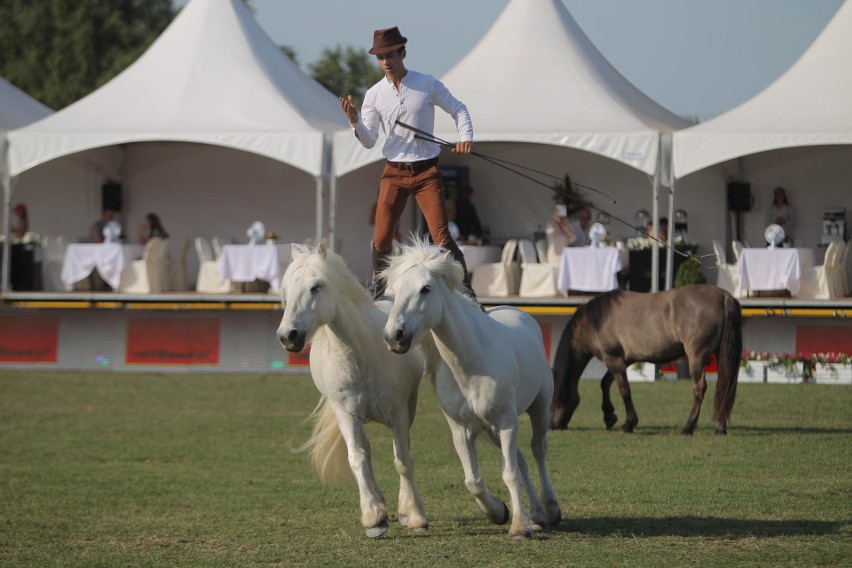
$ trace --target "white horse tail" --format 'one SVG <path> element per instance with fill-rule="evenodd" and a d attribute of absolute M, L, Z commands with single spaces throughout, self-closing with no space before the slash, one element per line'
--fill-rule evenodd
<path fill-rule="evenodd" d="M 311 463 L 322 483 L 330 484 L 353 480 L 348 460 L 348 451 L 331 405 L 326 397 L 322 396 L 308 419 L 313 421 L 312 437 L 304 444 L 295 450 L 298 451 L 310 450 Z"/>

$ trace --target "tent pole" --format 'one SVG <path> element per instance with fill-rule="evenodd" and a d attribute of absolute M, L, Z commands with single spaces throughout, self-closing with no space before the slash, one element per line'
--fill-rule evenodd
<path fill-rule="evenodd" d="M 659 291 L 659 244 L 657 238 L 651 239 L 651 292 L 655 292 Z M 658 203 L 659 185 L 659 175 L 657 172 L 652 179 L 652 226 L 653 236 L 658 238 L 659 232 L 659 207 Z"/>
<path fill-rule="evenodd" d="M 0 267 L 0 294 L 5 294 L 9 289 L 10 278 L 11 232 L 10 214 L 11 202 L 11 181 L 8 168 L 8 144 L 4 137 L 0 142 L 2 146 L 2 153 L 0 167 L 0 174 L 0 184 L 2 184 L 2 217 L 3 221 L 2 258 L 2 264 Z"/>
<path fill-rule="evenodd" d="M 337 179 L 335 175 L 330 176 L 329 203 L 329 228 L 328 237 L 330 250 L 336 251 L 336 211 L 337 189 Z"/>
<path fill-rule="evenodd" d="M 673 281 L 674 277 L 673 262 L 674 253 L 672 248 L 674 245 L 673 237 L 674 219 L 675 185 L 674 179 L 672 179 L 671 187 L 669 191 L 668 214 L 668 218 L 667 241 L 669 245 L 666 249 L 666 275 L 665 290 L 673 289 Z"/>

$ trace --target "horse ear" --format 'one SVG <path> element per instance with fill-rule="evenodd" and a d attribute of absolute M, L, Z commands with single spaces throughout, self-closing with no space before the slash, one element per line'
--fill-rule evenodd
<path fill-rule="evenodd" d="M 303 255 L 305 252 L 305 248 L 303 245 L 296 243 L 291 243 L 291 259 L 295 259 L 299 256 Z"/>
<path fill-rule="evenodd" d="M 322 258 L 326 258 L 327 251 L 326 247 L 324 243 L 320 243 L 317 250 L 318 255 Z"/>

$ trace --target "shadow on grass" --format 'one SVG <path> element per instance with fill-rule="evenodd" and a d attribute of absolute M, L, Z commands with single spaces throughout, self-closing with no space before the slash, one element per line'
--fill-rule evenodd
<path fill-rule="evenodd" d="M 791 520 L 763 520 L 733 519 L 714 517 L 686 517 L 647 518 L 633 517 L 610 517 L 564 520 L 552 532 L 567 532 L 595 536 L 640 537 L 674 536 L 687 537 L 727 537 L 731 538 L 834 535 L 848 532 L 843 529 L 848 526 L 852 520 L 839 521 Z"/>
<path fill-rule="evenodd" d="M 746 435 L 770 435 L 783 433 L 792 434 L 852 434 L 852 428 L 787 427 L 757 426 L 744 426 L 728 425 L 728 435 L 735 435 L 739 433 Z M 645 426 L 639 425 L 633 434 L 625 434 L 618 431 L 618 425 L 609 431 L 614 435 L 635 436 L 681 435 L 681 427 L 647 425 Z M 569 425 L 568 430 L 550 430 L 550 435 L 557 437 L 560 433 L 570 431 L 585 432 L 606 431 L 605 427 L 573 426 Z M 702 428 L 700 424 L 694 435 L 714 435 L 713 427 Z"/>

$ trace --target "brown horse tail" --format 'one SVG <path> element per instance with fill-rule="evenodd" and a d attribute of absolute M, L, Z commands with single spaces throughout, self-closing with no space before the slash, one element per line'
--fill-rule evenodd
<path fill-rule="evenodd" d="M 724 321 L 720 344 L 717 356 L 718 372 L 715 393 L 713 418 L 717 423 L 726 424 L 734 404 L 737 387 L 739 367 L 742 354 L 742 319 L 740 303 L 730 294 L 724 293 Z"/>

